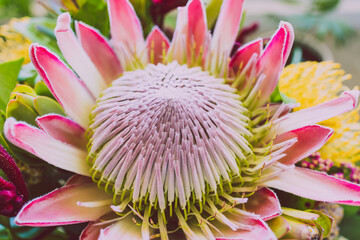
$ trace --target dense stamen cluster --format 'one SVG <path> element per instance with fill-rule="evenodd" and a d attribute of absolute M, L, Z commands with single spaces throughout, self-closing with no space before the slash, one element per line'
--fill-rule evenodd
<path fill-rule="evenodd" d="M 160 64 L 156 65 L 150 64 L 143 70 L 127 72 L 104 91 L 92 113 L 92 123 L 90 127 L 90 139 L 88 149 L 88 160 L 92 167 L 93 179 L 112 191 L 117 195 L 128 196 L 135 202 L 145 198 L 149 199 L 152 205 L 156 200 L 161 210 L 166 209 L 166 202 L 171 205 L 177 197 L 183 209 L 191 197 L 201 201 L 206 192 L 206 188 L 210 188 L 211 192 L 216 193 L 220 182 L 230 182 L 231 177 L 240 175 L 242 162 L 247 161 L 247 157 L 253 154 L 249 141 L 252 135 L 248 129 L 247 109 L 243 107 L 232 87 L 223 83 L 223 79 L 216 78 L 198 68 L 191 68 L 174 62 L 167 65 Z"/>

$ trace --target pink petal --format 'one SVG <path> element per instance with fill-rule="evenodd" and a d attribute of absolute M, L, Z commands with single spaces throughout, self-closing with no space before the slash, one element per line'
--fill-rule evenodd
<path fill-rule="evenodd" d="M 98 239 L 99 235 L 100 235 L 100 231 L 104 228 L 105 228 L 109 225 L 99 225 L 99 222 L 90 222 L 87 226 L 82 232 L 79 238 L 81 240 L 91 240 Z"/>
<path fill-rule="evenodd" d="M 103 216 L 101 216 L 101 218 L 96 221 L 92 222 L 90 222 L 87 226 L 82 232 L 79 238 L 81 240 L 91 240 L 98 239 L 98 238 L 100 234 L 101 230 L 106 228 L 112 224 L 114 223 L 114 219 L 119 218 L 117 217 L 119 216 L 114 213 L 110 213 Z"/>
<path fill-rule="evenodd" d="M 105 206 L 90 208 L 78 206 L 77 201 L 97 201 L 109 198 L 110 195 L 105 193 L 105 191 L 99 189 L 95 183 L 91 183 L 89 184 L 66 186 L 51 192 L 46 195 L 33 200 L 24 206 L 15 219 L 16 224 L 30 226 L 38 226 L 42 227 L 47 226 L 52 226 L 72 224 L 96 220 L 97 219 L 111 210 L 109 206 Z"/>
<path fill-rule="evenodd" d="M 352 110 L 356 107 L 360 92 L 357 90 L 350 91 L 346 91 L 341 94 L 340 97 L 324 103 L 286 115 L 284 119 L 280 121 L 276 131 L 280 134 L 299 128 L 326 120 L 333 117 Z"/>
<path fill-rule="evenodd" d="M 186 42 L 188 29 L 187 14 L 187 8 L 183 7 L 178 7 L 177 9 L 178 11 L 176 25 L 175 31 L 171 42 L 169 48 L 167 56 L 171 62 L 172 61 L 175 60 L 182 64 L 186 61 Z"/>
<path fill-rule="evenodd" d="M 192 0 L 188 2 L 187 6 L 188 10 L 187 15 L 188 13 L 188 35 L 187 44 L 190 51 L 190 54 L 193 50 L 196 58 L 197 57 L 203 45 L 206 38 L 207 32 L 207 21 L 205 12 L 205 8 L 203 2 L 199 0 Z"/>
<path fill-rule="evenodd" d="M 46 48 L 33 43 L 30 48 L 30 57 L 33 64 L 45 83 L 61 105 L 64 107 L 66 113 L 73 119 L 83 127 L 87 127 L 89 123 L 89 115 L 95 103 L 94 99 L 80 80 L 76 76 L 56 55 L 52 53 Z"/>
<path fill-rule="evenodd" d="M 85 51 L 97 68 L 106 83 L 109 84 L 120 76 L 123 71 L 120 62 L 111 46 L 109 44 L 106 38 L 102 36 L 100 32 L 96 29 L 84 23 L 80 22 L 76 22 L 76 31 L 80 42 L 82 46 Z"/>
<path fill-rule="evenodd" d="M 243 68 L 245 67 L 254 53 L 258 55 L 259 57 L 263 49 L 263 38 L 259 38 L 255 40 L 244 45 L 240 47 L 232 58 L 229 65 L 231 70 L 236 74 L 240 72 L 241 71 L 240 67 Z"/>
<path fill-rule="evenodd" d="M 70 119 L 63 116 L 54 114 L 46 115 L 36 118 L 36 122 L 41 129 L 48 134 L 54 138 L 61 141 L 80 148 L 81 149 L 86 149 L 86 145 L 87 141 L 85 137 L 85 129 Z"/>
<path fill-rule="evenodd" d="M 101 75 L 82 47 L 80 43 L 71 29 L 70 25 L 71 23 L 71 18 L 69 13 L 63 13 L 58 17 L 57 24 L 55 29 L 55 33 L 57 40 L 58 45 L 64 57 L 69 64 L 85 83 L 94 96 L 98 97 L 101 91 L 105 89 L 106 85 Z M 93 48 L 97 48 L 99 46 L 92 46 Z"/>
<path fill-rule="evenodd" d="M 217 65 L 228 61 L 228 58 L 235 42 L 237 36 L 242 15 L 243 4 L 244 0 L 224 0 L 221 9 L 215 28 L 211 44 L 211 48 L 213 53 L 212 66 L 212 71 L 219 66 Z"/>
<path fill-rule="evenodd" d="M 8 118 L 4 125 L 4 132 L 7 139 L 13 144 L 33 154 L 55 166 L 75 173 L 88 176 L 90 168 L 86 163 L 87 152 L 57 140 L 48 135 L 39 129 L 31 126 L 24 122 L 18 122 L 13 118 Z"/>
<path fill-rule="evenodd" d="M 163 61 L 163 56 L 165 56 L 168 50 L 170 44 L 168 39 L 158 26 L 154 26 L 154 27 L 148 36 L 146 40 L 146 44 L 148 52 L 148 57 L 152 63 L 156 64 L 164 62 Z"/>
<path fill-rule="evenodd" d="M 267 224 L 262 220 L 260 219 L 248 218 L 244 218 L 243 224 L 244 223 L 252 228 L 251 230 L 243 230 L 241 229 L 236 231 L 232 231 L 231 229 L 224 225 L 219 226 L 215 225 L 221 232 L 224 235 L 222 236 L 217 232 L 213 232 L 216 236 L 216 240 L 231 240 L 229 239 L 238 240 L 252 240 L 256 239 L 267 240 L 277 240 L 276 236 L 274 234 Z"/>
<path fill-rule="evenodd" d="M 334 132 L 332 129 L 325 127 L 317 125 L 310 125 L 304 127 L 287 132 L 282 134 L 275 139 L 275 143 L 279 143 L 293 138 L 297 138 L 297 142 L 284 152 L 287 155 L 278 162 L 280 162 L 287 165 L 291 165 L 296 163 L 301 160 L 307 157 L 321 148 L 327 141 Z"/>
<path fill-rule="evenodd" d="M 283 67 L 284 67 L 287 61 L 292 49 L 293 43 L 295 38 L 294 34 L 294 30 L 291 24 L 283 21 L 280 22 L 280 27 L 281 27 L 285 28 L 287 33 L 286 40 L 284 44 L 283 59 L 282 57 L 283 63 Z"/>
<path fill-rule="evenodd" d="M 74 174 L 76 175 L 74 175 L 69 178 L 65 184 L 65 186 L 74 185 L 80 185 L 92 183 L 92 182 L 91 178 L 80 175 Z"/>
<path fill-rule="evenodd" d="M 113 239 L 122 240 L 142 240 L 141 227 L 136 225 L 132 220 L 132 215 L 120 220 L 115 223 L 104 229 L 100 232 L 99 240 L 115 240 Z"/>
<path fill-rule="evenodd" d="M 111 35 L 113 41 L 122 43 L 126 47 L 130 50 L 134 51 L 136 50 L 138 54 L 144 49 L 145 45 L 141 24 L 135 12 L 133 7 L 128 0 L 108 0 L 108 10 L 110 19 Z"/>
<path fill-rule="evenodd" d="M 270 41 L 267 45 L 263 53 L 260 57 L 257 64 L 257 75 L 259 76 L 263 74 L 265 78 L 259 90 L 261 93 L 259 101 L 257 104 L 259 106 L 263 105 L 269 98 L 276 86 L 281 73 L 291 49 L 294 38 L 293 28 L 290 24 L 285 22 L 281 22 L 279 28 Z"/>
<path fill-rule="evenodd" d="M 265 182 L 264 185 L 271 187 L 297 195 L 306 198 L 312 199 L 318 201 L 332 202 L 337 203 L 360 206 L 360 185 L 359 185 L 343 180 L 330 176 L 325 173 L 319 172 L 297 167 L 289 171 L 286 171 L 274 178 Z"/>
<path fill-rule="evenodd" d="M 265 221 L 267 221 L 277 216 L 281 215 L 282 211 L 281 208 L 280 203 L 275 193 L 271 190 L 267 188 L 263 188 L 255 192 L 255 194 L 250 197 L 248 201 L 245 205 L 245 207 L 248 212 L 252 212 L 258 215 Z"/>

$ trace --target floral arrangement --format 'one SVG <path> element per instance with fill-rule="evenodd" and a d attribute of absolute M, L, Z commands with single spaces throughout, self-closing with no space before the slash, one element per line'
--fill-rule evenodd
<path fill-rule="evenodd" d="M 107 7 L 109 19 L 97 24 L 100 31 L 81 20 L 92 2 L 62 1 L 67 12 L 59 14 L 52 36 L 50 22 L 33 29 L 28 20 L 15 26 L 27 48 L 29 42 L 33 42 L 29 48 L 30 64 L 24 66 L 22 58 L 0 64 L 1 135 L 0 166 L 3 172 L 0 184 L 1 223 L 8 238 L 17 239 L 218 239 L 339 239 L 339 225 L 343 216 L 343 208 L 338 204 L 360 206 L 360 198 L 359 141 L 358 89 L 347 89 L 341 83 L 350 78 L 332 62 L 307 62 L 286 66 L 295 36 L 291 23 L 282 22 L 269 40 L 258 38 L 239 47 L 237 41 L 243 14 L 243 0 L 210 1 L 206 4 L 201 0 L 179 1 L 148 1 L 109 0 L 88 11 L 106 15 L 103 10 Z M 166 28 L 164 15 L 177 7 L 176 28 Z M 35 33 L 47 35 L 38 43 L 31 39 Z M 14 54 L 20 48 L 6 48 Z M 150 28 L 149 20 L 159 24 Z"/>

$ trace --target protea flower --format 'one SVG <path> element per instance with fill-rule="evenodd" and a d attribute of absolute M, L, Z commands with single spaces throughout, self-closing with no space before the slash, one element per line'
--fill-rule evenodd
<path fill-rule="evenodd" d="M 45 47 L 35 44 L 30 47 L 31 60 L 49 88 L 65 110 L 67 116 L 49 114 L 36 118 L 39 128 L 9 117 L 5 124 L 5 134 L 9 141 L 52 164 L 76 174 L 65 186 L 28 203 L 17 216 L 16 223 L 20 225 L 48 226 L 90 222 L 81 235 L 81 239 L 147 239 L 159 237 L 163 239 L 225 239 L 277 239 L 265 221 L 281 214 L 280 203 L 271 188 L 280 189 L 303 197 L 329 202 L 360 205 L 360 186 L 311 170 L 295 167 L 295 163 L 319 149 L 334 131 L 316 123 L 353 109 L 357 103 L 359 91 L 344 92 L 339 98 L 291 114 L 292 104 L 270 104 L 269 100 L 290 52 L 294 37 L 290 23 L 281 22 L 279 28 L 264 49 L 262 40 L 258 39 L 238 49 L 234 56 L 229 56 L 238 32 L 243 0 L 224 0 L 213 35 L 208 33 L 203 3 L 199 0 L 192 0 L 184 7 L 179 9 L 176 29 L 171 43 L 156 26 L 144 41 L 141 26 L 128 0 L 108 0 L 112 38 L 110 42 L 94 29 L 81 22 L 75 22 L 77 38 L 70 28 L 71 17 L 66 13 L 59 16 L 55 34 L 64 57 L 72 70 Z"/>

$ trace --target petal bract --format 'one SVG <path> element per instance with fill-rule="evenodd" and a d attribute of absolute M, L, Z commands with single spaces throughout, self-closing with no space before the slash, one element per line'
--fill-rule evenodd
<path fill-rule="evenodd" d="M 57 25 L 55 29 L 55 34 L 57 41 L 59 47 L 63 55 L 67 62 L 81 78 L 95 97 L 99 96 L 100 92 L 106 88 L 106 84 L 101 75 L 91 60 L 82 47 L 80 43 L 71 29 L 70 25 L 71 21 L 70 13 L 64 13 L 59 16 L 57 21 Z"/>
<path fill-rule="evenodd" d="M 85 129 L 70 119 L 66 117 L 60 115 L 54 114 L 49 114 L 36 118 L 36 122 L 41 129 L 48 134 L 54 138 L 61 141 L 80 148 L 84 150 L 86 146 Z"/>
<path fill-rule="evenodd" d="M 105 206 L 90 208 L 82 207 L 77 204 L 78 201 L 101 200 L 109 197 L 110 196 L 98 188 L 95 183 L 66 186 L 56 190 L 44 196 L 34 199 L 22 208 L 15 220 L 18 225 L 35 226 L 51 226 L 64 225 L 90 221 L 96 220 L 103 215 L 111 211 L 110 206 Z"/>
<path fill-rule="evenodd" d="M 156 64 L 163 62 L 163 58 L 165 57 L 170 44 L 168 39 L 159 27 L 155 26 L 152 30 L 148 36 L 146 40 L 146 44 L 148 53 L 148 59 L 149 57 L 151 63 Z"/>
<path fill-rule="evenodd" d="M 246 210 L 250 212 L 252 212 L 258 215 L 265 221 L 269 220 L 277 216 L 281 215 L 282 211 L 281 208 L 280 203 L 275 193 L 271 190 L 267 188 L 263 188 L 253 193 L 255 194 L 251 196 L 248 201 L 245 205 Z"/>
<path fill-rule="evenodd" d="M 360 91 L 356 90 L 346 91 L 341 94 L 340 97 L 324 103 L 286 115 L 283 119 L 279 121 L 277 128 L 277 133 L 280 134 L 299 128 L 326 120 L 333 117 L 352 110 L 356 107 L 360 92 Z"/>
<path fill-rule="evenodd" d="M 50 90 L 64 109 L 67 114 L 83 127 L 87 127 L 89 123 L 89 115 L 95 102 L 93 97 L 81 81 L 56 55 L 50 52 L 47 48 L 34 44 L 30 47 L 30 54 L 31 60 L 37 70 Z"/>
<path fill-rule="evenodd" d="M 293 138 L 297 138 L 297 142 L 284 152 L 287 155 L 278 162 L 288 165 L 294 164 L 320 149 L 326 142 L 330 137 L 334 131 L 332 129 L 318 125 L 310 125 L 304 127 L 287 132 L 282 134 L 275 139 L 275 143 L 277 143 L 292 139 Z"/>
<path fill-rule="evenodd" d="M 339 203 L 360 206 L 360 186 L 356 184 L 327 175 L 326 173 L 314 171 L 297 167 L 292 170 L 285 171 L 274 178 L 265 182 L 264 185 L 284 191 L 306 198 L 312 199 L 317 201 L 321 201 Z"/>
<path fill-rule="evenodd" d="M 63 169 L 83 175 L 89 175 L 89 167 L 85 161 L 87 153 L 84 151 L 57 140 L 39 129 L 31 126 L 23 122 L 18 122 L 12 118 L 8 118 L 4 125 L 4 132 L 6 137 L 11 143 L 35 155 L 51 164 Z"/>
<path fill-rule="evenodd" d="M 110 45 L 105 37 L 102 36 L 99 31 L 86 24 L 82 22 L 76 22 L 76 31 L 80 42 L 83 48 L 102 76 L 105 82 L 109 84 L 114 80 L 119 77 L 123 70 L 117 57 L 115 52 Z"/>

